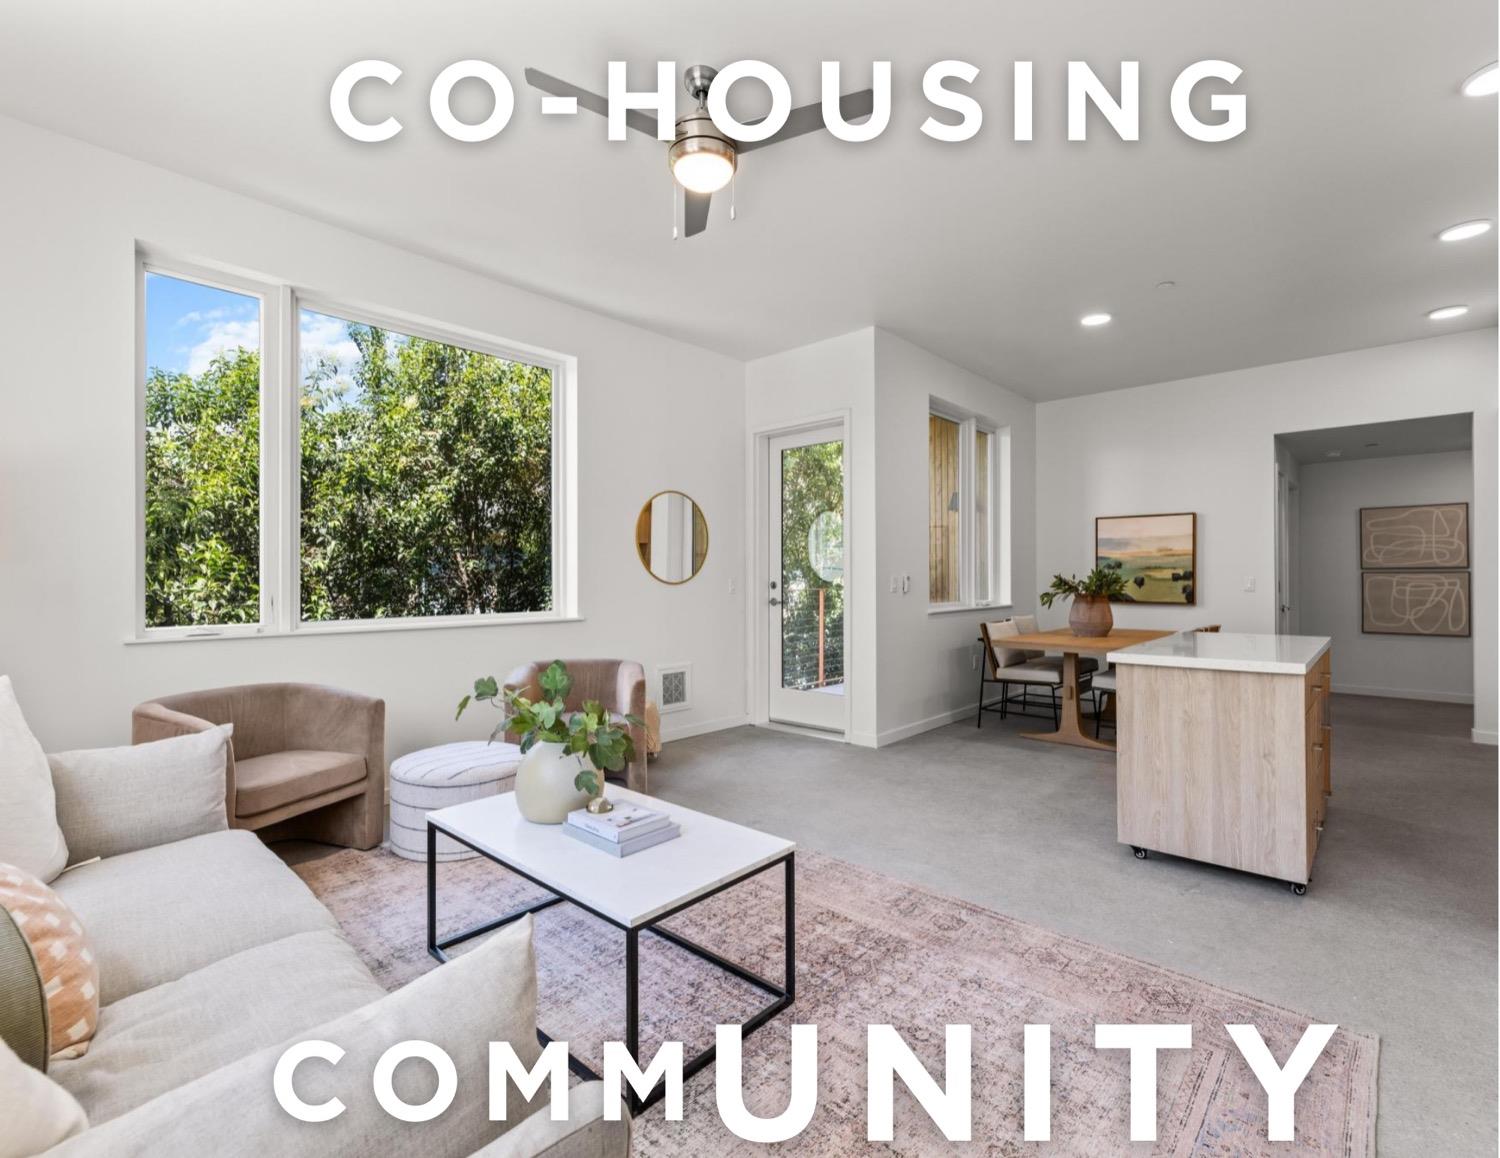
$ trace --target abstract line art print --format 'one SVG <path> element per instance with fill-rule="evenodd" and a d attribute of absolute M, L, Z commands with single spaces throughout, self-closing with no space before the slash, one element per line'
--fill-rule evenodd
<path fill-rule="evenodd" d="M 1414 569 L 1465 568 L 1469 566 L 1468 503 L 1453 503 L 1365 508 L 1360 509 L 1359 547 L 1361 569 Z"/>

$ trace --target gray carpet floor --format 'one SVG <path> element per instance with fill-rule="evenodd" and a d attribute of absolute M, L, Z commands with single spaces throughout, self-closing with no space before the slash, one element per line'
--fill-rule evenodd
<path fill-rule="evenodd" d="M 1334 698 L 1334 793 L 1311 887 L 1302 899 L 1275 882 L 1162 856 L 1140 863 L 1115 838 L 1113 756 L 1028 742 L 1017 736 L 1038 723 L 987 716 L 982 730 L 961 722 L 876 752 L 752 727 L 673 742 L 653 766 L 651 790 L 666 799 L 765 829 L 816 849 L 1381 1038 L 1378 1135 L 1381 1154 L 1495 1155 L 1496 1151 L 1497 750 L 1470 743 L 1468 707 L 1340 696 Z"/>

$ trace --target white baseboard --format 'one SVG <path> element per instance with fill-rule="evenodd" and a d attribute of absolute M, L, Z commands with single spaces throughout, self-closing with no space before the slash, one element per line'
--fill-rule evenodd
<path fill-rule="evenodd" d="M 667 721 L 662 723 L 661 736 L 663 744 L 676 740 L 688 738 L 749 724 L 749 718 L 745 715 L 737 715 L 693 723 L 669 728 Z"/>
<path fill-rule="evenodd" d="M 1481 744 L 1493 746 L 1500 745 L 1500 732 L 1475 729 L 1471 729 L 1471 735 L 1472 741 L 1477 744 Z"/>
<path fill-rule="evenodd" d="M 966 705 L 905 725 L 878 733 L 875 739 L 875 747 L 883 747 L 976 715 L 975 705 Z"/>
<path fill-rule="evenodd" d="M 1417 689 L 1405 689 L 1339 684 L 1335 684 L 1332 689 L 1335 694 L 1344 694 L 1438 702 L 1473 704 L 1473 694 L 1440 692 Z"/>

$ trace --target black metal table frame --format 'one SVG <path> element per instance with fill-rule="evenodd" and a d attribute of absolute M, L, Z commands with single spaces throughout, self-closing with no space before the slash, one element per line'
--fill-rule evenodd
<path fill-rule="evenodd" d="M 448 961 L 447 949 L 500 928 L 524 916 L 566 901 L 626 933 L 625 1047 L 638 1068 L 641 1064 L 639 1034 L 639 935 L 647 931 L 703 959 L 771 995 L 774 999 L 739 1025 L 742 1039 L 792 1005 L 795 999 L 795 851 L 739 875 L 632 927 L 604 914 L 573 897 L 563 894 L 520 868 L 429 820 L 427 824 L 427 949 L 440 962 Z M 784 867 L 784 893 L 785 981 L 781 986 L 669 929 L 660 927 L 660 922 L 779 865 Z M 437 869 L 436 844 L 438 832 L 552 894 L 544 899 L 441 939 L 437 937 L 436 884 Z M 622 1094 L 633 1117 L 665 1097 L 665 1082 L 657 1082 L 643 1099 L 627 1081 Z M 683 1065 L 684 1081 L 714 1061 L 717 1045 L 710 1045 Z M 585 1080 L 600 1080 L 600 1075 L 570 1052 L 568 1060 L 570 1070 Z M 544 1046 L 552 1039 L 538 1028 L 537 1037 Z"/>

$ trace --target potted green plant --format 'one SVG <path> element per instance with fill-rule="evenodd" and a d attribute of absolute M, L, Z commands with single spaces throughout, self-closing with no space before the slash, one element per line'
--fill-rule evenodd
<path fill-rule="evenodd" d="M 1125 581 L 1118 570 L 1097 566 L 1081 581 L 1074 575 L 1067 577 L 1055 573 L 1048 590 L 1039 594 L 1039 602 L 1049 609 L 1057 598 L 1071 598 L 1073 602 L 1069 617 L 1069 626 L 1075 636 L 1096 637 L 1108 635 L 1114 625 L 1109 599 L 1125 593 Z"/>
<path fill-rule="evenodd" d="M 581 710 L 569 712 L 565 703 L 573 682 L 563 661 L 555 661 L 538 677 L 542 695 L 533 702 L 516 689 L 502 689 L 493 676 L 476 679 L 473 691 L 459 701 L 455 720 L 474 702 L 485 702 L 503 713 L 503 718 L 490 735 L 491 742 L 507 733 L 520 736 L 519 744 L 523 757 L 514 781 L 517 807 L 525 818 L 536 823 L 561 824 L 569 811 L 586 806 L 593 812 L 607 812 L 612 807 L 604 796 L 605 771 L 622 771 L 635 757 L 634 744 L 625 725 L 640 726 L 643 721 L 630 714 L 618 720 L 596 700 L 585 701 Z"/>

